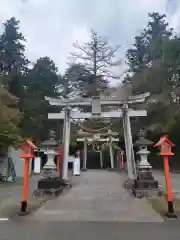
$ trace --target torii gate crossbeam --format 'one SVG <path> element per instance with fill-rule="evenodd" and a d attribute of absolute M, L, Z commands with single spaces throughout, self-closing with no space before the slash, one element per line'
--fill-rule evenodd
<path fill-rule="evenodd" d="M 101 114 L 99 115 L 93 115 L 92 113 L 86 112 L 88 113 L 80 112 L 72 112 L 71 114 L 71 118 L 76 119 L 77 119 L 96 118 L 119 118 L 123 117 L 123 113 L 124 114 L 122 110 L 118 110 L 120 111 L 101 112 Z M 127 113 L 129 117 L 147 116 L 147 111 L 145 110 L 133 110 L 129 109 Z M 65 117 L 65 111 L 58 113 L 49 113 L 48 115 L 48 119 L 64 119 Z"/>

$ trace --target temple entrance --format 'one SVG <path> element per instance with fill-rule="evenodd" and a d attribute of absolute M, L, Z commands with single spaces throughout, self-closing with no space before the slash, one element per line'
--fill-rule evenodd
<path fill-rule="evenodd" d="M 87 169 L 99 169 L 101 168 L 100 161 L 100 153 L 98 152 L 92 151 L 88 151 L 87 154 Z"/>
<path fill-rule="evenodd" d="M 102 153 L 102 166 L 101 168 L 100 156 L 100 152 L 97 152 L 90 150 L 87 153 L 87 169 L 104 169 L 111 168 L 111 164 L 109 152 L 108 150 L 104 150 Z M 119 167 L 117 165 L 117 160 L 116 162 L 117 156 L 115 152 L 114 157 L 114 164 L 115 168 Z"/>
<path fill-rule="evenodd" d="M 110 155 L 108 150 L 104 150 L 102 153 L 102 166 L 103 164 L 102 168 L 105 169 L 112 167 L 111 166 Z"/>

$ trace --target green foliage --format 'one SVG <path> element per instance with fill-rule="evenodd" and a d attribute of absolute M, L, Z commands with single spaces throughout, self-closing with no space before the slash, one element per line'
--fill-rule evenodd
<path fill-rule="evenodd" d="M 19 136 L 20 130 L 15 123 L 9 122 L 8 123 L 1 125 L 0 126 L 0 143 L 1 147 L 3 145 L 7 145 L 7 146 L 9 145 L 18 146 L 18 145 L 22 140 L 23 139 Z"/>
<path fill-rule="evenodd" d="M 24 94 L 24 98 L 22 106 L 23 118 L 21 122 L 21 127 L 24 135 L 32 136 L 33 140 L 37 141 L 37 143 L 40 139 L 44 139 L 47 137 L 49 128 L 53 127 L 52 130 L 57 130 L 56 127 L 58 124 L 56 123 L 52 125 L 51 121 L 48 120 L 48 112 L 51 112 L 55 109 L 49 105 L 45 98 L 46 96 L 51 97 L 58 97 L 57 87 L 59 84 L 59 78 L 57 74 L 57 69 L 53 61 L 49 57 L 45 57 L 37 60 L 32 69 L 28 73 L 26 77 L 25 82 L 26 90 Z"/>
<path fill-rule="evenodd" d="M 160 135 L 168 134 L 173 141 L 177 144 L 176 150 L 177 156 L 180 156 L 180 150 L 179 145 L 180 137 L 179 126 L 180 122 L 179 103 L 179 99 L 180 93 L 179 89 L 180 77 L 180 40 L 178 36 L 174 36 L 173 29 L 169 29 L 167 20 L 165 15 L 161 15 L 158 13 L 149 13 L 149 21 L 146 27 L 142 31 L 138 37 L 136 35 L 133 47 L 127 51 L 127 62 L 129 66 L 129 72 L 131 72 L 131 78 L 129 74 L 125 80 L 132 83 L 133 89 L 133 93 L 136 94 L 144 92 L 150 92 L 151 96 L 147 102 L 146 107 L 148 110 L 148 117 L 139 119 L 135 122 L 133 127 L 138 128 L 145 127 L 148 132 L 148 136 L 153 140 L 157 141 Z"/>
<path fill-rule="evenodd" d="M 75 43 L 74 46 L 79 51 L 71 54 L 76 61 L 69 65 L 64 75 L 61 75 L 52 59 L 47 56 L 39 57 L 30 69 L 29 62 L 25 55 L 25 39 L 23 35 L 19 30 L 19 22 L 13 17 L 5 22 L 5 33 L 0 36 L 0 144 L 16 144 L 23 138 L 29 137 L 37 143 L 46 138 L 49 129 L 57 131 L 57 137 L 61 142 L 62 134 L 62 123 L 58 120 L 48 120 L 48 112 L 59 112 L 60 109 L 49 105 L 44 98 L 46 96 L 55 98 L 59 96 L 70 98 L 78 96 L 90 97 L 99 95 L 101 93 L 109 95 L 112 89 L 108 88 L 108 80 L 118 77 L 112 74 L 112 68 L 118 66 L 122 63 L 115 57 L 119 46 L 111 47 L 107 40 L 96 32 L 91 30 L 90 40 L 82 45 Z M 150 137 L 154 139 L 167 132 L 177 145 L 180 140 L 179 126 L 180 122 L 179 104 L 180 94 L 180 38 L 173 33 L 173 29 L 169 29 L 168 23 L 165 15 L 154 12 L 149 14 L 149 20 L 145 28 L 134 38 L 134 42 L 131 48 L 127 50 L 126 58 L 129 70 L 123 82 L 131 82 L 133 87 L 133 93 L 138 94 L 144 92 L 150 92 L 151 96 L 146 105 L 148 112 L 148 117 L 134 120 L 132 121 L 134 135 L 138 132 L 140 128 L 145 127 Z M 105 127 L 107 124 L 100 121 L 85 121 L 81 124 L 88 128 L 97 129 Z M 72 130 L 72 142 L 74 142 L 77 136 L 76 132 L 78 127 L 73 125 Z M 122 133 L 119 122 L 115 121 L 112 129 Z M 90 109 L 84 108 L 85 111 Z"/>

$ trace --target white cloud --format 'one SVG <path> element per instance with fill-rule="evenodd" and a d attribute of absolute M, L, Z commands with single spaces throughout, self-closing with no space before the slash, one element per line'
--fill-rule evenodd
<path fill-rule="evenodd" d="M 90 28 L 94 28 L 99 31 L 99 33 L 108 37 L 110 42 L 122 45 L 121 51 L 123 55 L 127 47 L 131 45 L 134 35 L 147 24 L 148 16 L 148 12 L 157 11 L 161 13 L 166 13 L 171 5 L 167 5 L 167 0 L 127 0 L 125 1 L 115 0 L 52 0 L 1 0 L 0 13 L 0 21 L 4 21 L 12 16 L 14 16 L 20 20 L 20 28 L 27 40 L 26 54 L 31 61 L 35 61 L 39 57 L 47 55 L 51 57 L 57 64 L 62 73 L 66 67 L 68 53 L 72 51 L 72 43 L 76 40 L 82 42 L 88 40 L 88 32 Z M 173 11 L 173 15 L 169 15 L 170 24 L 177 29 L 179 29 L 180 3 L 178 4 L 175 11 Z"/>

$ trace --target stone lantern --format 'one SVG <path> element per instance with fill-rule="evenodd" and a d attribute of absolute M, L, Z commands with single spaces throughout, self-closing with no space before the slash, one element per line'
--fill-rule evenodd
<path fill-rule="evenodd" d="M 49 139 L 42 142 L 41 145 L 41 149 L 47 156 L 47 161 L 43 167 L 43 169 L 41 173 L 42 178 L 56 178 L 57 176 L 57 168 L 55 162 L 54 164 L 54 159 L 57 154 L 56 149 L 56 148 L 58 145 L 55 139 L 56 137 L 55 133 L 54 131 L 50 131 L 49 134 Z"/>
<path fill-rule="evenodd" d="M 55 139 L 55 133 L 54 131 L 50 131 L 49 134 L 49 139 L 42 142 L 40 148 L 41 146 L 41 151 L 43 151 L 47 156 L 47 161 L 43 168 L 41 172 L 41 178 L 38 182 L 38 196 L 42 193 L 51 193 L 54 195 L 62 191 L 62 187 L 66 185 L 64 181 L 65 180 L 60 179 L 58 175 L 56 164 L 54 163 L 54 159 L 57 154 L 58 154 L 56 150 L 58 145 Z"/>
<path fill-rule="evenodd" d="M 145 133 L 142 129 L 140 132 L 139 138 L 136 142 L 135 144 L 138 146 L 139 146 L 139 150 L 137 153 L 138 156 L 139 154 L 140 159 L 139 163 L 137 165 L 137 179 L 135 179 L 134 186 L 132 190 L 135 196 L 140 196 L 140 197 L 152 195 L 152 192 L 157 192 L 158 187 L 158 183 L 154 178 L 152 175 L 152 170 L 151 172 L 152 167 L 149 163 L 147 158 L 150 153 L 150 151 L 146 148 L 154 143 L 145 138 Z"/>
<path fill-rule="evenodd" d="M 141 129 L 139 138 L 136 142 L 136 145 L 139 146 L 139 150 L 136 154 L 140 156 L 140 160 L 138 164 L 137 163 L 137 168 L 139 171 L 144 169 L 149 170 L 147 169 L 152 169 L 152 167 L 149 163 L 147 158 L 150 153 L 150 151 L 148 151 L 147 147 L 153 144 L 154 143 L 149 140 L 145 138 L 145 134 L 143 130 L 142 131 Z"/>

